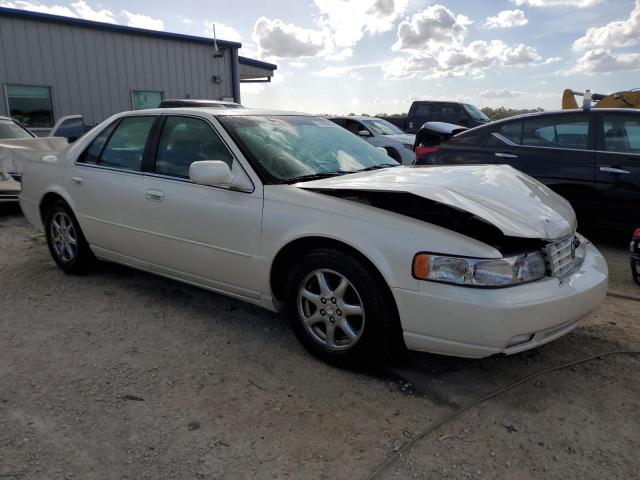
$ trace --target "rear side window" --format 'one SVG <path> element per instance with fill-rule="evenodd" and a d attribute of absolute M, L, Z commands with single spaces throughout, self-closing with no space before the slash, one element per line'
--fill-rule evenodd
<path fill-rule="evenodd" d="M 459 107 L 455 106 L 442 106 L 441 108 L 439 121 L 447 123 L 455 123 L 459 121 L 461 116 L 461 111 Z"/>
<path fill-rule="evenodd" d="M 433 117 L 434 113 L 434 109 L 433 105 L 427 104 L 418 104 L 415 109 L 413 115 L 418 118 L 428 118 Z"/>
<path fill-rule="evenodd" d="M 82 155 L 79 161 L 83 163 L 97 164 L 99 160 L 106 143 L 118 122 L 116 121 L 103 130 L 93 141 L 89 147 L 85 151 Z"/>
<path fill-rule="evenodd" d="M 231 169 L 233 157 L 222 141 L 209 124 L 202 120 L 188 117 L 171 116 L 166 119 L 159 142 L 155 172 L 161 174 L 189 179 L 189 167 L 194 161 L 214 160 L 225 161 Z"/>
<path fill-rule="evenodd" d="M 590 115 L 581 115 L 561 116 L 555 115 L 548 117 L 541 117 L 525 120 L 522 135 L 522 145 L 572 149 L 588 149 Z"/>
<path fill-rule="evenodd" d="M 640 153 L 640 116 L 636 115 L 612 114 L 603 114 L 603 124 L 604 130 L 603 141 L 605 151 L 616 152 Z"/>
<path fill-rule="evenodd" d="M 83 155 L 81 161 L 85 163 L 92 163 L 102 166 L 134 171 L 140 171 L 146 143 L 156 117 L 152 116 L 122 118 L 119 122 L 108 127 L 95 139 Z"/>
<path fill-rule="evenodd" d="M 523 122 L 511 122 L 503 124 L 496 130 L 493 132 L 498 134 L 513 143 L 519 145 L 522 141 L 522 132 Z M 488 144 L 498 144 L 501 142 L 496 137 L 492 135 L 488 140 Z"/>

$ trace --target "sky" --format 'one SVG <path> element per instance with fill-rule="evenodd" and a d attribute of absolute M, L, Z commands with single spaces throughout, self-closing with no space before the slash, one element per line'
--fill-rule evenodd
<path fill-rule="evenodd" d="M 44 1 L 0 0 L 0 5 L 158 30 L 210 37 L 215 22 L 217 38 L 242 42 L 241 55 L 278 64 L 272 83 L 241 85 L 242 104 L 250 107 L 282 109 L 331 114 L 364 113 L 405 113 L 413 100 L 428 99 L 464 101 L 478 106 L 559 109 L 564 88 L 607 93 L 640 87 L 640 0 L 321 0 L 236 0 L 231 2 L 191 0 L 122 1 L 64 0 Z"/>

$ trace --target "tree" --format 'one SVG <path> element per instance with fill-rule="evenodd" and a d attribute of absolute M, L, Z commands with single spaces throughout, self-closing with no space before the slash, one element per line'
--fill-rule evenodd
<path fill-rule="evenodd" d="M 517 115 L 528 113 L 532 113 L 544 111 L 541 107 L 539 107 L 532 109 L 517 109 L 501 107 L 495 108 L 489 107 L 485 107 L 480 110 L 492 121 L 506 118 Z"/>

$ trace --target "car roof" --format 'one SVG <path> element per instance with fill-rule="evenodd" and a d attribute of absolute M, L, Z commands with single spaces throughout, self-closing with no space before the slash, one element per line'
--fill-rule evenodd
<path fill-rule="evenodd" d="M 174 114 L 179 113 L 201 115 L 204 113 L 214 116 L 318 116 L 316 115 L 301 112 L 261 109 L 237 108 L 229 109 L 223 109 L 215 107 L 181 107 L 177 108 L 161 108 L 140 110 L 121 112 L 120 116 L 128 116 L 146 114 Z"/>
<path fill-rule="evenodd" d="M 377 117 L 365 116 L 360 115 L 360 116 L 356 115 L 352 115 L 350 116 L 341 116 L 329 117 L 330 120 L 335 119 L 342 119 L 361 120 L 384 120 Z"/>
<path fill-rule="evenodd" d="M 513 116 L 498 120 L 491 123 L 495 123 L 522 118 L 542 116 L 549 116 L 567 114 L 592 113 L 598 112 L 609 113 L 629 113 L 640 114 L 640 109 L 630 108 L 593 108 L 589 109 L 572 109 L 556 110 L 537 112 L 532 112 Z"/>
<path fill-rule="evenodd" d="M 12 121 L 14 120 L 9 117 L 4 116 L 0 115 L 0 119 L 3 120 L 7 120 Z"/>
<path fill-rule="evenodd" d="M 173 104 L 177 107 L 189 107 L 187 106 L 202 107 L 210 106 L 214 107 L 218 106 L 223 107 L 227 105 L 237 107 L 242 107 L 239 103 L 228 101 L 217 100 L 199 99 L 165 99 L 161 101 L 161 105 L 166 104 Z M 166 105 L 160 108 L 171 108 Z"/>

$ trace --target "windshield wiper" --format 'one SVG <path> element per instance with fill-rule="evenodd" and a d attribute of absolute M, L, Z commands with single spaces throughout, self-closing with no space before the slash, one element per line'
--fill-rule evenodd
<path fill-rule="evenodd" d="M 355 171 L 357 172 L 363 172 L 381 169 L 399 166 L 399 164 L 377 164 L 379 165 L 375 165 L 361 169 Z"/>
<path fill-rule="evenodd" d="M 327 172 L 311 174 L 304 175 L 298 176 L 283 180 L 282 183 L 288 184 L 301 182 L 308 181 L 318 180 L 332 177 L 342 175 L 348 173 L 352 173 L 354 172 L 337 171 L 335 172 Z"/>

